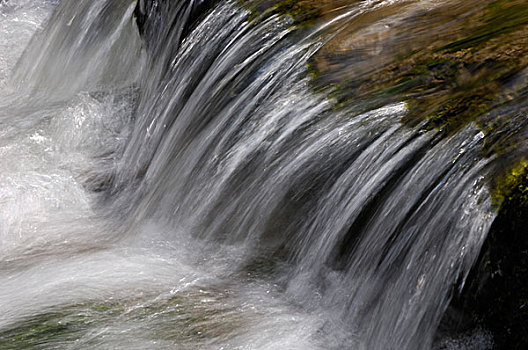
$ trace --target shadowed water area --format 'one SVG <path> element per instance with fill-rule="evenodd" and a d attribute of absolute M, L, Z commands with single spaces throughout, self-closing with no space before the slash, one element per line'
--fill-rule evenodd
<path fill-rule="evenodd" d="M 0 0 L 0 349 L 470 349 L 523 348 L 525 309 L 526 229 L 528 181 L 526 102 L 526 37 L 528 10 L 525 1 L 344 1 L 266 1 Z M 496 307 L 488 313 L 482 311 L 488 302 Z"/>

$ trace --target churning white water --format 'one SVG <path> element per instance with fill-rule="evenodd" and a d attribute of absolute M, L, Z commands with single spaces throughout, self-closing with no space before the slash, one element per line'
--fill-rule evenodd
<path fill-rule="evenodd" d="M 191 26 L 193 1 L 179 1 L 147 29 L 143 43 L 132 15 L 137 1 L 127 0 L 0 0 L 0 316 L 0 349 L 149 349 L 153 348 L 270 349 L 348 348 L 361 349 L 416 349 L 432 347 L 434 332 L 448 303 L 452 286 L 469 271 L 494 216 L 483 179 L 487 164 L 477 158 L 483 135 L 471 127 L 446 139 L 438 139 L 436 132 L 402 126 L 398 120 L 406 111 L 405 104 L 394 104 L 363 114 L 332 110 L 332 102 L 309 91 L 305 62 L 323 44 L 323 36 L 293 37 L 289 20 L 275 16 L 248 24 L 248 12 L 227 0 Z M 489 337 L 479 331 L 465 339 L 443 339 L 439 347 L 489 346 Z"/>
<path fill-rule="evenodd" d="M 157 223 L 146 222 L 139 227 L 125 228 L 97 209 L 95 192 L 88 190 L 101 172 L 110 171 L 115 161 L 112 157 L 122 146 L 128 134 L 137 96 L 133 81 L 124 78 L 120 85 L 87 81 L 94 71 L 107 62 L 103 49 L 93 48 L 101 57 L 90 57 L 71 68 L 57 46 L 47 47 L 49 36 L 42 36 L 28 51 L 39 51 L 26 57 L 22 65 L 46 65 L 44 71 L 31 76 L 25 69 L 17 76 L 24 76 L 26 86 L 18 86 L 23 80 L 7 81 L 33 33 L 42 30 L 42 24 L 51 14 L 56 2 L 44 1 L 12 1 L 0 4 L 1 109 L 0 113 L 0 316 L 0 348 L 111 348 L 136 349 L 178 347 L 244 348 L 249 344 L 251 348 L 309 348 L 314 330 L 312 320 L 277 297 L 277 288 L 274 284 L 253 281 L 250 272 L 240 274 L 237 281 L 225 280 L 230 262 L 220 256 L 199 253 L 204 247 L 193 245 L 185 234 Z M 108 6 L 120 6 L 128 22 L 119 31 L 133 31 L 130 11 L 133 1 L 121 1 Z M 39 84 L 38 91 L 27 91 L 30 84 Z M 109 42 L 96 42 L 92 46 L 105 46 Z M 85 72 L 72 72 L 81 65 Z M 128 66 L 127 75 L 137 76 Z M 93 1 L 83 1 L 89 7 Z M 50 35 L 65 35 L 57 32 Z"/>

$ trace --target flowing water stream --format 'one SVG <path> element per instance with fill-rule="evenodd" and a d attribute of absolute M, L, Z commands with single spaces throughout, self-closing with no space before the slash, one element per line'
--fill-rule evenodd
<path fill-rule="evenodd" d="M 446 138 L 434 130 L 399 123 L 407 108 L 404 103 L 391 104 L 365 113 L 334 108 L 331 98 L 311 90 L 306 62 L 324 44 L 329 24 L 298 33 L 288 18 L 272 15 L 248 22 L 249 12 L 230 1 L 221 1 L 203 16 L 196 16 L 194 1 L 180 1 L 147 23 L 142 40 L 133 17 L 136 0 L 0 0 L 0 316 L 0 349 L 197 349 L 445 349 L 489 349 L 492 339 L 480 329 L 471 334 L 434 336 L 455 287 L 461 284 L 475 260 L 495 215 L 484 179 L 491 162 L 480 157 L 484 135 L 472 125 Z M 364 1 L 334 21 L 345 20 L 391 1 Z"/>

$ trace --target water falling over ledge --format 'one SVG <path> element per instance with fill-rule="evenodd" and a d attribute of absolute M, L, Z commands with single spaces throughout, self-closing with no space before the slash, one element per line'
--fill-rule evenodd
<path fill-rule="evenodd" d="M 272 11 L 255 16 L 237 2 L 144 2 L 127 0 L 35 1 L 12 0 L 0 3 L 0 57 L 7 57 L 0 64 L 0 125 L 0 348 L 191 349 L 440 349 L 491 348 L 491 335 L 479 329 L 457 342 L 457 334 L 434 338 L 452 297 L 474 266 L 496 214 L 487 180 L 496 158 L 481 156 L 488 138 L 474 122 L 449 135 L 425 123 L 403 124 L 410 107 L 401 100 L 366 109 L 360 102 L 340 107 L 329 91 L 313 89 L 308 63 L 328 42 L 342 21 L 350 21 L 391 2 L 358 2 L 331 22 L 299 29 L 292 18 Z M 139 30 L 133 13 L 141 15 Z M 15 24 L 25 30 L 8 32 Z"/>

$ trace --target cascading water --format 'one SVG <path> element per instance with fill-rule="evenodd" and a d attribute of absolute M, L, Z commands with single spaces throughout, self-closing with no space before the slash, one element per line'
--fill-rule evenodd
<path fill-rule="evenodd" d="M 479 156 L 484 135 L 472 125 L 446 138 L 420 124 L 413 128 L 399 123 L 407 108 L 400 102 L 360 114 L 352 108 L 337 110 L 324 94 L 311 91 L 306 62 L 325 42 L 329 24 L 298 34 L 288 18 L 270 14 L 248 22 L 249 13 L 231 1 L 218 2 L 208 13 L 197 13 L 197 1 L 177 1 L 143 19 L 143 44 L 132 15 L 137 3 L 131 0 L 34 1 L 12 0 L 0 4 L 0 107 L 0 315 L 0 348 L 123 348 L 299 349 L 318 348 L 383 349 L 422 349 L 445 346 L 446 341 L 433 344 L 436 330 L 456 284 L 464 280 L 476 258 L 495 215 L 484 179 L 490 163 Z M 392 1 L 362 2 L 334 21 L 346 20 Z M 470 340 L 475 348 L 489 348 L 490 338 L 477 331 Z"/>

